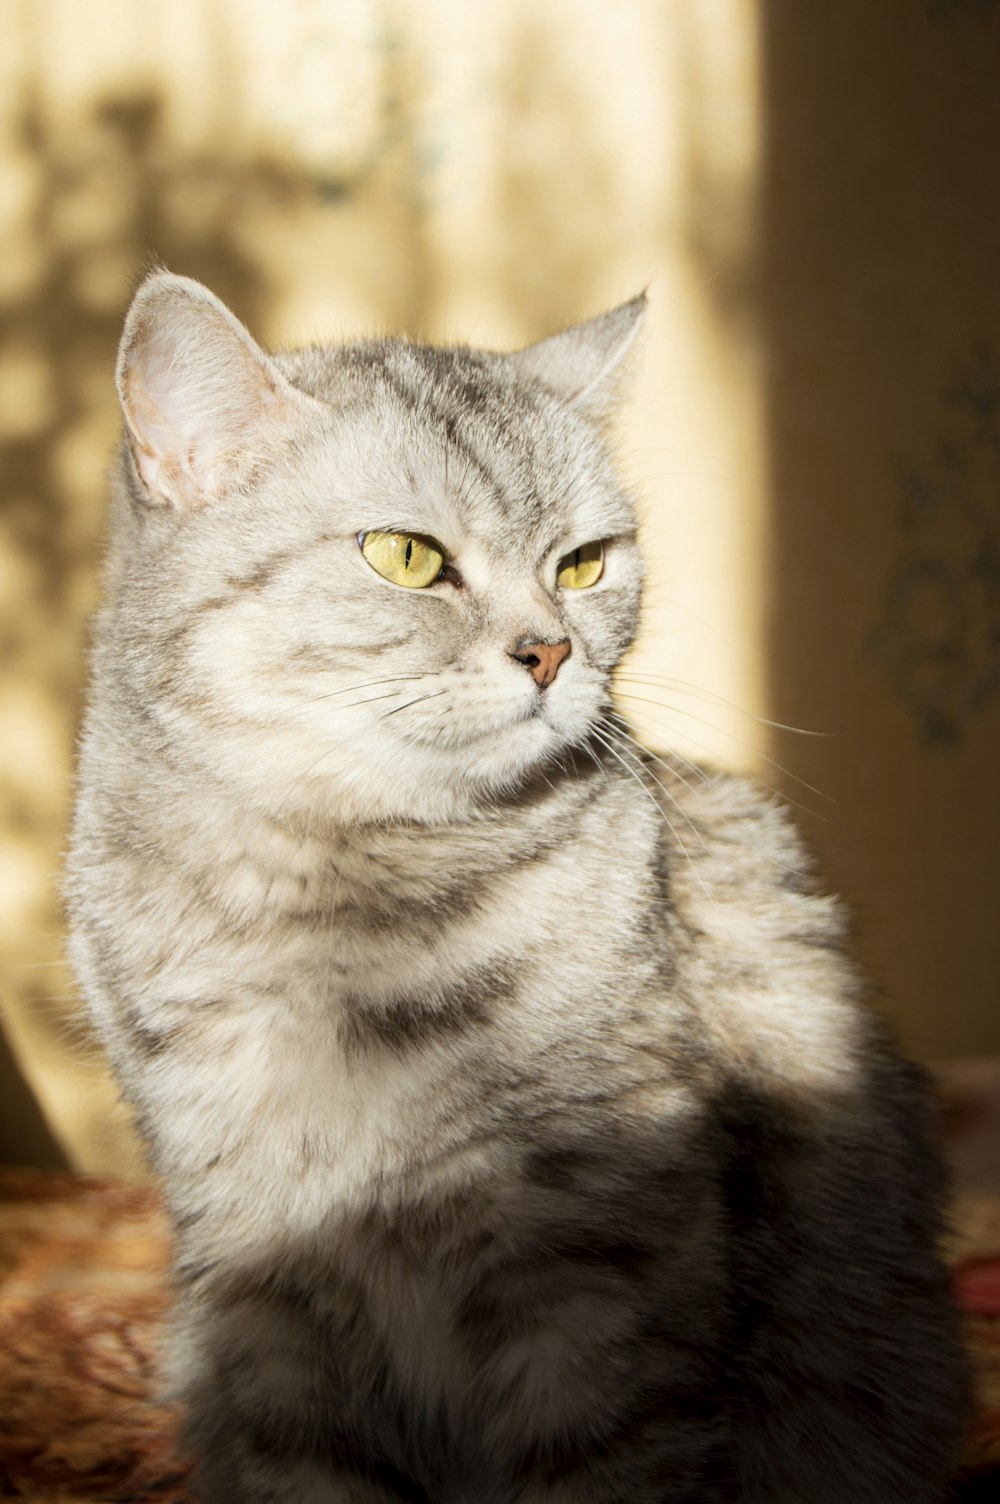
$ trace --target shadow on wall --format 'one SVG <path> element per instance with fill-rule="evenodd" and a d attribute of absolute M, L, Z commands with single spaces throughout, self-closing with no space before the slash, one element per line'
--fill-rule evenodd
<path fill-rule="evenodd" d="M 238 144 L 189 151 L 178 145 L 176 97 L 151 90 L 103 95 L 71 127 L 27 80 L 6 148 L 32 186 L 33 206 L 10 245 L 14 276 L 0 286 L 0 627 L 4 647 L 0 692 L 0 819 L 9 834 L 9 857 L 0 876 L 0 1002 L 7 1035 L 0 1056 L 12 1083 L 30 1076 L 57 1137 L 87 1164 L 115 1164 L 114 1142 L 126 1135 L 112 1092 L 89 1046 L 63 958 L 59 876 L 82 687 L 83 643 L 95 607 L 107 464 L 120 422 L 112 381 L 114 354 L 129 293 L 143 269 L 158 263 L 205 281 L 260 335 L 281 290 L 300 275 L 303 238 L 319 227 L 310 255 L 311 286 L 323 276 L 395 329 L 424 330 L 444 321 L 449 297 L 448 227 L 456 210 L 428 152 L 421 91 L 427 87 L 413 38 L 379 36 L 371 141 L 353 169 L 321 175 Z M 512 27 L 497 71 L 495 123 L 520 122 L 506 150 L 494 141 L 494 235 L 479 227 L 471 274 L 532 338 L 597 308 L 614 248 L 615 165 L 588 115 L 588 101 L 559 61 L 554 34 Z M 2 1097 L 10 1133 L 0 1132 L 0 1156 L 50 1162 L 56 1153 L 41 1115 L 31 1113 L 29 1092 L 13 1089 Z M 439 126 L 455 152 L 462 121 L 444 117 Z M 547 69 L 556 81 L 558 101 L 542 86 Z"/>
<path fill-rule="evenodd" d="M 9 1043 L 58 1137 L 77 1161 L 96 1169 L 124 1164 L 114 1145 L 127 1138 L 105 1078 L 88 1060 L 63 956 L 58 888 L 87 623 L 96 605 L 106 466 L 120 424 L 111 373 L 125 305 L 140 271 L 158 261 L 207 282 L 264 341 L 276 331 L 304 340 L 342 326 L 499 343 L 531 340 L 628 297 L 650 279 L 661 308 L 672 307 L 671 361 L 645 365 L 683 406 L 667 442 L 651 420 L 646 509 L 670 519 L 646 532 L 654 551 L 675 555 L 680 530 L 689 544 L 678 571 L 695 591 L 711 554 L 694 514 L 726 514 L 744 473 L 712 490 L 697 461 L 663 477 L 678 448 L 709 451 L 730 410 L 712 395 L 700 405 L 685 353 L 751 319 L 753 198 L 745 188 L 753 151 L 719 152 L 752 113 L 715 73 L 720 33 L 668 8 L 583 6 L 567 28 L 571 0 L 523 0 L 508 8 L 486 6 L 454 44 L 432 32 L 420 7 L 316 7 L 305 22 L 294 7 L 275 24 L 261 13 L 234 44 L 229 8 L 205 3 L 181 48 L 178 30 L 143 24 L 115 60 L 104 57 L 96 33 L 24 14 L 23 67 L 0 105 L 0 162 L 25 189 L 22 217 L 0 261 L 0 675 L 0 818 L 12 835 L 0 878 L 0 995 Z M 59 47 L 82 53 L 72 79 L 97 89 L 86 108 L 59 96 Z M 726 77 L 737 81 L 746 48 L 731 46 Z M 712 379 L 731 397 L 731 364 L 721 360 Z M 137 90 L 127 81 L 137 76 L 163 82 Z M 687 429 L 710 406 L 712 422 Z"/>
<path fill-rule="evenodd" d="M 802 745 L 802 774 L 837 800 L 831 818 L 809 829 L 831 882 L 854 902 L 872 962 L 910 1050 L 928 1058 L 1000 1050 L 996 860 L 1000 829 L 996 776 L 1000 743 L 1000 386 L 996 270 L 1000 254 L 1000 217 L 989 142 L 1000 139 L 1000 103 L 993 64 L 1000 41 L 1000 6 L 978 0 L 886 0 L 875 20 L 864 0 L 813 9 L 778 0 L 764 19 L 767 141 L 763 179 L 763 310 L 768 344 L 772 602 L 768 649 L 774 718 L 836 733 Z"/>
<path fill-rule="evenodd" d="M 260 273 L 240 244 L 261 207 L 281 206 L 297 191 L 293 180 L 269 162 L 182 155 L 167 144 L 162 100 L 148 93 L 100 102 L 79 134 L 59 134 L 29 98 L 18 122 L 18 144 L 38 186 L 35 213 L 16 252 L 30 268 L 27 287 L 0 302 L 0 572 L 3 583 L 0 779 L 0 819 L 10 844 L 0 888 L 3 1014 L 20 1058 L 51 1057 L 50 1093 L 73 1121 L 70 1097 L 89 1088 L 74 1077 L 86 1048 L 61 959 L 62 917 L 57 888 L 72 767 L 73 734 L 80 713 L 82 642 L 94 606 L 107 462 L 119 422 L 111 374 L 123 309 L 138 271 L 159 259 L 209 282 L 250 322 L 260 317 L 268 291 Z M 0 1132 L 0 1154 L 49 1163 L 58 1156 L 10 1054 L 0 1044 L 0 1068 L 17 1089 L 2 1092 L 10 1133 Z"/>
<path fill-rule="evenodd" d="M 26 1164 L 44 1169 L 62 1169 L 68 1166 L 67 1158 L 38 1107 L 33 1093 L 14 1058 L 4 1035 L 0 1032 L 0 1099 L 5 1105 L 4 1115 L 0 1122 L 0 1164 Z"/>
<path fill-rule="evenodd" d="M 79 562 L 76 544 L 80 531 L 75 492 L 78 479 L 67 466 L 73 455 L 61 443 L 94 408 L 93 382 L 109 383 L 109 355 L 116 347 L 123 307 L 136 269 L 162 261 L 209 280 L 246 318 L 253 319 L 266 292 L 257 271 L 239 247 L 236 230 L 240 220 L 253 215 L 254 200 L 287 197 L 291 186 L 270 163 L 236 164 L 207 157 L 179 160 L 164 151 L 160 102 L 150 94 L 123 101 L 108 100 L 95 109 L 93 123 L 77 142 L 54 140 L 36 109 L 26 108 L 21 126 L 41 183 L 35 248 L 44 268 L 30 295 L 0 310 L 0 333 L 7 365 L 19 363 L 37 398 L 22 433 L 5 433 L 0 441 L 0 459 L 5 513 L 17 541 L 43 563 L 48 608 L 64 605 L 64 582 Z"/>

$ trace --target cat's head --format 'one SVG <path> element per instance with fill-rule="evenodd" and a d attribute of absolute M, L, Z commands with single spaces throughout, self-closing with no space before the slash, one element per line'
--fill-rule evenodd
<path fill-rule="evenodd" d="M 635 634 L 641 580 L 632 503 L 611 467 L 600 432 L 643 315 L 644 298 L 508 356 L 383 340 L 267 356 L 220 301 L 199 284 L 160 271 L 143 283 L 128 315 L 117 367 L 127 440 L 121 456 L 108 629 L 118 644 L 109 657 L 168 754 L 231 782 L 242 798 L 272 812 L 324 813 L 350 820 L 412 818 L 432 821 L 518 785 L 584 739 L 608 702 L 609 676 Z"/>

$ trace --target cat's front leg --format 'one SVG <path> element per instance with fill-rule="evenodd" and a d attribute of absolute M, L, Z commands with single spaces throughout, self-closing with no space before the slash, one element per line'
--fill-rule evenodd
<path fill-rule="evenodd" d="M 877 1057 L 878 1038 L 870 1040 L 870 1080 L 858 1090 L 794 1105 L 778 1094 L 731 1087 L 724 1120 L 733 1147 L 727 1175 L 727 1203 L 737 1289 L 738 1345 L 733 1345 L 740 1398 L 732 1450 L 740 1476 L 739 1504 L 856 1504 L 942 1504 L 949 1495 L 964 1416 L 964 1366 L 946 1273 L 936 1254 L 938 1173 L 930 1145 L 928 1108 L 919 1076 Z"/>
<path fill-rule="evenodd" d="M 311 1459 L 283 1461 L 238 1442 L 200 1460 L 194 1474 L 194 1493 L 200 1504 L 404 1504 L 420 1497 L 371 1480 L 356 1473 L 332 1468 Z"/>
<path fill-rule="evenodd" d="M 382 1401 L 388 1382 L 385 1353 L 348 1281 L 287 1254 L 250 1268 L 206 1266 L 200 1278 L 181 1290 L 170 1334 L 168 1384 L 185 1409 L 184 1451 L 195 1459 L 193 1494 L 200 1504 L 432 1504 L 417 1481 Z"/>
<path fill-rule="evenodd" d="M 550 1486 L 530 1487 L 516 1495 L 511 1504 L 646 1504 L 647 1499 L 652 1504 L 734 1504 L 735 1497 L 732 1491 L 710 1482 L 676 1486 L 672 1482 L 667 1492 L 664 1483 L 648 1485 L 649 1492 L 641 1492 L 642 1485 L 629 1484 L 617 1485 L 606 1481 L 592 1484 L 578 1478 L 572 1483 L 556 1483 Z M 461 1504 L 481 1504 L 482 1501 L 470 1499 Z"/>

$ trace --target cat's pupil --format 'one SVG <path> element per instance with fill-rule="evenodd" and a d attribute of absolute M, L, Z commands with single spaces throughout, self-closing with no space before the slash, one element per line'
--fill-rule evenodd
<path fill-rule="evenodd" d="M 408 569 L 410 566 L 413 549 L 413 542 L 411 538 L 407 543 L 405 554 L 405 564 Z"/>

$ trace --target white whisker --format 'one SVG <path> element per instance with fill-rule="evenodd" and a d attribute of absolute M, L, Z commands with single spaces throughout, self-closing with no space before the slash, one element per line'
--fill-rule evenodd
<path fill-rule="evenodd" d="M 370 688 L 388 684 L 400 684 L 410 682 L 415 682 L 425 677 L 424 675 L 404 675 L 400 676 L 386 676 L 372 680 L 355 683 L 300 701 L 303 704 L 311 704 L 338 697 L 343 694 L 354 691 L 359 692 Z"/>
<path fill-rule="evenodd" d="M 750 711 L 715 692 L 693 685 L 686 681 L 644 670 L 621 669 L 616 672 L 615 678 L 652 687 L 662 687 L 716 704 L 745 717 L 762 726 L 807 737 L 826 739 L 838 734 L 832 732 L 795 726 L 765 717 Z"/>
<path fill-rule="evenodd" d="M 620 689 L 616 691 L 621 698 L 657 708 L 668 714 L 678 715 L 695 721 L 741 746 L 785 776 L 810 792 L 832 804 L 837 803 L 834 798 L 800 777 L 766 754 L 747 747 L 746 743 L 733 733 L 728 732 L 714 723 L 682 708 L 635 694 L 630 691 Z M 768 784 L 758 779 L 762 786 L 819 819 L 827 818 Z M 704 742 L 692 736 L 685 730 L 682 734 L 689 740 L 711 752 L 711 748 Z"/>
<path fill-rule="evenodd" d="M 661 818 L 667 825 L 674 839 L 689 865 L 693 874 L 706 896 L 711 900 L 711 895 L 696 867 L 684 843 L 666 812 L 636 770 L 628 764 L 613 744 L 594 726 L 591 732 L 610 754 L 637 783 L 649 799 Z"/>
<path fill-rule="evenodd" d="M 709 849 L 703 837 L 690 817 L 658 776 L 647 766 L 645 761 L 622 742 L 620 733 L 606 716 L 600 724 L 606 735 L 613 739 L 621 752 L 641 766 L 644 772 L 654 781 L 671 803 L 678 814 L 682 816 L 703 850 L 707 853 Z M 663 763 L 663 766 L 668 768 L 669 764 Z"/>
<path fill-rule="evenodd" d="M 614 709 L 606 714 L 606 719 L 614 724 L 619 734 L 624 736 L 642 752 L 677 777 L 681 783 L 693 793 L 695 790 L 692 784 L 679 773 L 673 764 L 647 747 L 633 734 L 627 721 Z M 704 785 L 711 783 L 711 777 L 705 769 L 691 759 L 672 749 L 671 758 L 682 765 Z"/>

